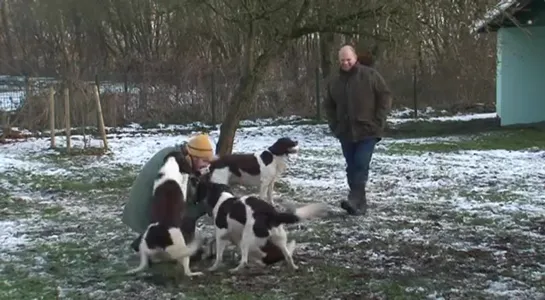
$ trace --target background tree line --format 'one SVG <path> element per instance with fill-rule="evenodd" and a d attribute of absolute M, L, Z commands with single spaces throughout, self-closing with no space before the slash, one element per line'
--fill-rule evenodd
<path fill-rule="evenodd" d="M 478 38 L 469 32 L 469 26 L 497 1 L 445 0 L 415 0 L 406 2 L 389 0 L 266 0 L 100 0 L 96 1 L 66 0 L 0 0 L 0 74 L 25 76 L 38 83 L 44 77 L 52 77 L 74 88 L 78 82 L 97 81 L 100 85 L 106 124 L 111 126 L 129 122 L 159 122 L 222 121 L 218 152 L 230 152 L 237 124 L 241 118 L 289 115 L 314 116 L 319 108 L 316 99 L 323 95 L 324 78 L 337 71 L 336 58 L 338 48 L 345 43 L 353 43 L 361 55 L 372 58 L 375 66 L 385 77 L 395 94 L 394 106 L 412 106 L 416 98 L 419 106 L 431 105 L 440 108 L 459 110 L 480 103 L 490 104 L 494 102 L 495 38 L 492 34 Z M 40 121 L 46 106 L 39 86 L 33 85 L 32 99 L 27 95 L 24 107 L 20 110 L 21 120 L 33 120 L 35 126 L 45 126 L 47 121 Z M 94 122 L 85 99 L 76 92 L 71 93 L 73 125 Z"/>

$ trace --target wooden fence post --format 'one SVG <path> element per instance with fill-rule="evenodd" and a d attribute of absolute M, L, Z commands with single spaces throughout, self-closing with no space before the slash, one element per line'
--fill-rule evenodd
<path fill-rule="evenodd" d="M 2 134 L 0 137 L 0 143 L 5 143 L 5 141 L 8 135 L 10 130 L 9 125 L 9 120 L 8 111 L 1 111 L 1 124 L 3 133 Z"/>
<path fill-rule="evenodd" d="M 29 115 L 28 122 L 28 130 L 33 131 L 34 127 L 34 123 L 35 121 L 33 113 L 33 104 L 31 98 L 32 100 L 32 89 L 31 87 L 32 83 L 31 79 L 27 76 L 26 78 L 25 76 L 25 104 L 28 108 L 28 117 Z"/>
<path fill-rule="evenodd" d="M 68 83 L 64 88 L 64 106 L 65 112 L 64 110 L 65 122 L 66 144 L 67 153 L 70 153 L 71 149 L 71 134 L 70 113 L 70 97 Z"/>
<path fill-rule="evenodd" d="M 316 104 L 316 119 L 320 122 L 322 118 L 321 114 L 321 101 L 320 88 L 321 90 L 320 82 L 321 76 L 319 67 L 316 67 L 315 72 L 315 94 L 316 100 L 315 98 Z"/>
<path fill-rule="evenodd" d="M 55 132 L 55 91 L 54 87 L 50 87 L 49 90 L 49 112 L 50 124 L 51 138 L 50 145 L 51 149 L 56 147 Z"/>
<path fill-rule="evenodd" d="M 99 87 L 95 84 L 93 87 L 94 96 L 97 107 L 97 111 L 99 124 L 98 123 L 99 131 L 100 132 L 103 142 L 103 146 L 106 151 L 108 149 L 108 145 L 105 128 L 101 105 L 100 100 L 100 96 L 98 88 Z"/>

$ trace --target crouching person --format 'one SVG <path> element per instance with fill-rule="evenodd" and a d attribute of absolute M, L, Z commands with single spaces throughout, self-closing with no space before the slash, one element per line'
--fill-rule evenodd
<path fill-rule="evenodd" d="M 124 208 L 122 218 L 122 222 L 136 232 L 139 236 L 130 244 L 133 250 L 138 251 L 141 236 L 150 224 L 154 182 L 163 163 L 166 156 L 173 151 L 179 151 L 186 157 L 194 172 L 193 176 L 198 177 L 202 169 L 207 167 L 214 156 L 213 146 L 207 134 L 200 134 L 191 138 L 183 144 L 164 148 L 156 153 L 143 167 L 133 184 L 129 193 L 129 197 Z M 196 225 L 197 220 L 202 216 L 207 213 L 206 203 L 195 203 L 195 192 L 196 188 L 194 180 L 189 180 L 186 197 L 187 201 L 187 205 L 182 222 L 182 231 L 185 239 L 193 239 L 195 235 Z M 206 251 L 212 247 L 205 242 L 203 248 L 192 256 L 192 260 L 198 260 L 204 255 L 214 255 Z"/>

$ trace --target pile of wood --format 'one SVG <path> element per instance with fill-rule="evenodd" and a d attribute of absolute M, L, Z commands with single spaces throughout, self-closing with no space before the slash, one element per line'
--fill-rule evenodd
<path fill-rule="evenodd" d="M 10 113 L 5 111 L 1 111 L 0 128 L 0 144 L 5 144 L 19 140 L 25 140 L 29 137 L 22 132 L 11 127 L 10 124 Z"/>
<path fill-rule="evenodd" d="M 19 140 L 26 140 L 28 136 L 17 130 L 8 127 L 3 129 L 0 135 L 0 144 L 6 144 Z"/>

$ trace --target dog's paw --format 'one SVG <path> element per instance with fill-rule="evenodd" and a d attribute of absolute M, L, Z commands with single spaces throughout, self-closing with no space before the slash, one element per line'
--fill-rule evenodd
<path fill-rule="evenodd" d="M 233 268 L 228 271 L 230 273 L 236 273 L 240 272 L 240 270 L 244 267 L 239 267 L 241 266 Z"/>
<path fill-rule="evenodd" d="M 148 258 L 148 261 L 154 264 L 161 263 L 163 259 L 159 256 L 161 255 L 153 255 Z"/>
<path fill-rule="evenodd" d="M 189 277 L 201 276 L 205 274 L 202 272 L 192 272 L 184 274 Z"/>
<path fill-rule="evenodd" d="M 140 270 L 134 269 L 133 269 L 126 271 L 125 274 L 128 275 L 132 275 L 138 272 Z"/>
<path fill-rule="evenodd" d="M 293 255 L 296 248 L 296 244 L 297 245 L 295 240 L 291 240 L 288 244 L 287 246 L 288 250 L 288 252 L 291 254 L 289 255 Z"/>
<path fill-rule="evenodd" d="M 256 262 L 258 266 L 262 267 L 266 267 L 268 265 L 262 260 L 257 260 Z"/>
<path fill-rule="evenodd" d="M 220 266 L 218 265 L 219 266 L 213 265 L 215 266 L 210 267 L 207 269 L 209 272 L 213 272 L 218 270 Z"/>

